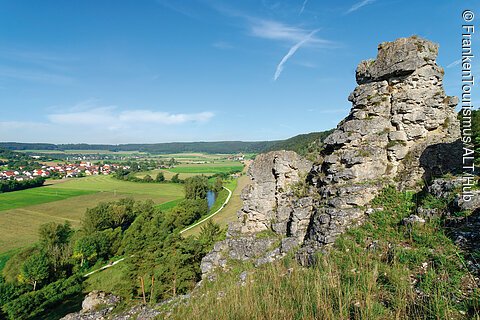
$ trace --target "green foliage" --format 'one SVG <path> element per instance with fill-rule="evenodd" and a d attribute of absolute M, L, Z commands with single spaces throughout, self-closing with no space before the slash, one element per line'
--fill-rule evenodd
<path fill-rule="evenodd" d="M 188 178 L 185 181 L 185 198 L 187 199 L 191 199 L 195 200 L 200 199 L 206 199 L 207 193 L 209 189 L 208 177 L 201 175 L 203 176 L 196 176 Z"/>
<path fill-rule="evenodd" d="M 113 229 L 108 229 L 100 231 L 96 231 L 90 234 L 81 237 L 77 239 L 74 245 L 72 258 L 73 258 L 80 262 L 80 268 L 84 269 L 86 267 L 94 265 L 97 260 L 107 260 L 116 253 L 120 246 L 121 240 L 121 234 L 122 232 L 120 227 Z"/>
<path fill-rule="evenodd" d="M 213 249 L 213 244 L 219 241 L 223 240 L 224 236 L 225 236 L 221 229 L 219 225 L 215 223 L 210 219 L 202 226 L 199 234 L 196 238 L 201 246 L 201 250 L 202 254 L 206 254 Z"/>
<path fill-rule="evenodd" d="M 299 181 L 296 182 L 291 185 L 290 186 L 291 190 L 296 198 L 300 198 L 304 197 L 308 195 L 309 188 L 309 184 L 307 182 L 307 174 L 305 173 L 300 173 L 299 176 Z"/>
<path fill-rule="evenodd" d="M 145 206 L 149 207 L 153 207 L 153 202 L 149 201 L 142 204 L 138 202 L 137 203 L 131 198 L 118 200 L 117 202 L 101 203 L 94 208 L 87 209 L 84 220 L 82 222 L 82 228 L 86 233 L 90 233 L 107 229 L 114 229 L 120 226 L 124 231 L 131 224 L 137 215 Z"/>
<path fill-rule="evenodd" d="M 388 142 L 386 148 L 387 146 L 387 149 L 392 147 L 398 145 L 406 146 L 406 142 L 405 141 L 397 140 L 392 140 Z"/>
<path fill-rule="evenodd" d="M 156 176 L 155 181 L 158 182 L 163 182 L 165 181 L 165 177 L 163 172 L 159 172 Z"/>
<path fill-rule="evenodd" d="M 33 292 L 37 289 L 37 284 L 42 284 L 49 278 L 50 274 L 50 267 L 49 260 L 45 252 L 41 251 L 30 256 L 26 259 L 22 265 L 21 269 L 20 278 L 20 282 L 25 282 L 31 284 L 33 288 Z"/>
<path fill-rule="evenodd" d="M 54 272 L 58 273 L 59 269 L 63 268 L 69 261 L 70 256 L 72 252 L 71 251 L 70 240 L 74 232 L 68 221 L 63 224 L 58 224 L 54 222 L 50 222 L 41 226 L 39 230 L 40 244 L 41 248 L 47 253 Z"/>
<path fill-rule="evenodd" d="M 80 277 L 69 277 L 71 278 L 59 280 L 48 285 L 37 291 L 30 292 L 22 295 L 15 299 L 3 305 L 2 308 L 3 312 L 8 316 L 8 319 L 15 320 L 23 320 L 35 318 L 35 316 L 41 313 L 46 309 L 60 302 L 67 297 L 81 292 L 82 288 L 81 279 Z"/>
<path fill-rule="evenodd" d="M 191 199 L 185 199 L 172 209 L 166 214 L 166 228 L 171 230 L 176 229 L 181 229 L 192 224 L 200 218 L 208 213 L 208 204 L 206 199 L 199 199 L 195 200 Z"/>
<path fill-rule="evenodd" d="M 314 132 L 306 134 L 301 134 L 293 137 L 286 140 L 276 142 L 271 146 L 270 146 L 264 151 L 285 150 L 289 150 L 294 151 L 301 155 L 306 156 L 309 154 L 319 153 L 322 147 L 324 139 L 334 131 L 329 129 L 328 131 L 318 132 Z"/>
<path fill-rule="evenodd" d="M 173 177 L 172 175 L 171 182 L 174 183 L 179 183 L 183 182 L 179 179 L 179 173 L 175 174 Z"/>
<path fill-rule="evenodd" d="M 243 166 L 241 165 L 214 165 L 208 164 L 210 165 L 191 165 L 193 166 L 184 165 L 168 169 L 168 171 L 177 173 L 204 174 L 227 174 L 227 175 L 238 172 L 242 172 Z"/>
<path fill-rule="evenodd" d="M 30 171 L 41 168 L 43 165 L 35 161 L 29 156 L 23 153 L 15 152 L 8 150 L 4 149 L 0 147 L 0 159 L 6 159 L 4 160 L 0 160 L 0 165 L 6 165 L 7 169 L 12 170 L 23 170 Z"/>
<path fill-rule="evenodd" d="M 185 293 L 192 289 L 199 279 L 200 271 L 199 266 L 201 259 L 210 249 L 214 242 L 221 238 L 222 234 L 218 226 L 211 223 L 206 225 L 198 239 L 191 237 L 184 239 L 176 233 L 195 221 L 208 212 L 208 206 L 205 199 L 185 199 L 174 208 L 165 213 L 156 210 L 141 213 L 127 230 L 124 235 L 120 252 L 130 257 L 126 261 L 127 269 L 121 283 L 129 284 L 119 290 L 122 295 L 132 298 L 145 296 L 146 301 L 158 301 L 178 294 Z"/>
<path fill-rule="evenodd" d="M 216 193 L 218 193 L 223 190 L 223 181 L 221 177 L 217 176 L 215 179 L 214 186 L 213 184 L 212 190 Z"/>
<path fill-rule="evenodd" d="M 186 318 L 207 320 L 212 319 L 378 319 L 480 319 L 479 290 L 472 280 L 472 276 L 466 268 L 462 254 L 451 240 L 446 235 L 439 218 L 416 225 L 405 225 L 400 222 L 415 211 L 415 194 L 396 191 L 394 187 L 387 187 L 373 202 L 373 206 L 382 208 L 371 214 L 362 226 L 353 228 L 337 238 L 335 243 L 318 254 L 313 267 L 305 268 L 298 265 L 294 256 L 290 255 L 280 261 L 255 268 L 246 263 L 229 263 L 231 270 L 227 273 L 219 273 L 217 281 L 205 283 L 189 304 L 177 304 L 171 318 L 178 319 Z M 243 271 L 248 271 L 247 281 L 244 286 L 238 286 L 238 275 Z"/>
<path fill-rule="evenodd" d="M 24 181 L 10 180 L 0 180 L 0 193 L 16 191 L 33 188 L 42 186 L 45 182 L 45 178 L 41 177 L 36 177 L 38 178 L 23 180 Z"/>
<path fill-rule="evenodd" d="M 154 181 L 152 177 L 151 176 L 147 174 L 147 175 L 144 176 L 143 179 L 144 182 L 152 182 Z"/>
<path fill-rule="evenodd" d="M 27 247 L 11 257 L 7 262 L 2 272 L 2 274 L 6 282 L 11 283 L 18 283 L 18 279 L 23 262 L 27 260 L 31 256 L 39 252 L 39 247 Z"/>

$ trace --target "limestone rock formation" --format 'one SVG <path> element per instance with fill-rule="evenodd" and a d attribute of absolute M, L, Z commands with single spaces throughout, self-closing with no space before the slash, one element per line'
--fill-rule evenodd
<path fill-rule="evenodd" d="M 356 74 L 358 87 L 348 96 L 353 105 L 349 115 L 325 141 L 325 161 L 312 170 L 313 180 L 322 198 L 312 218 L 312 225 L 306 239 L 307 246 L 316 247 L 332 242 L 336 236 L 350 226 L 363 218 L 363 209 L 387 183 L 393 183 L 403 188 L 414 188 L 416 183 L 422 179 L 427 180 L 437 174 L 443 174 L 460 167 L 461 147 L 456 141 L 460 138 L 459 124 L 454 108 L 458 101 L 453 97 L 446 96 L 442 86 L 443 69 L 434 63 L 438 50 L 438 46 L 426 40 L 410 37 L 379 45 L 377 59 L 372 61 L 364 61 L 359 64 Z M 447 158 L 452 163 L 445 163 Z"/>
<path fill-rule="evenodd" d="M 120 302 L 120 298 L 114 295 L 110 294 L 100 291 L 92 291 L 85 297 L 82 303 L 82 308 L 81 312 L 69 314 L 62 318 L 62 320 L 77 320 L 104 319 L 108 313 L 112 311 L 115 305 L 116 305 Z"/>
<path fill-rule="evenodd" d="M 454 107 L 458 102 L 458 98 L 446 96 L 442 84 L 444 70 L 435 63 L 439 45 L 417 37 L 411 37 L 380 44 L 377 59 L 360 62 L 356 72 L 357 86 L 347 99 L 353 103 L 350 113 L 326 139 L 321 156 L 324 162 L 313 165 L 292 152 L 274 152 L 258 156 L 250 170 L 251 184 L 243 193 L 244 206 L 238 214 L 239 222 L 230 228 L 226 240 L 204 259 L 202 269 L 206 274 L 217 265 L 226 265 L 226 257 L 246 259 L 255 257 L 259 262 L 281 256 L 290 248 L 301 245 L 298 255 L 300 261 L 308 264 L 314 252 L 323 246 L 333 242 L 336 237 L 351 226 L 362 222 L 371 200 L 388 184 L 394 184 L 402 188 L 415 188 L 418 182 L 461 168 L 461 149 L 459 124 Z M 254 234 L 264 230 L 270 230 L 275 234 L 284 237 L 279 248 L 275 249 L 262 238 L 263 244 L 258 243 Z M 267 253 L 262 257 L 261 250 L 264 246 Z"/>
<path fill-rule="evenodd" d="M 120 301 L 120 298 L 112 294 L 100 291 L 91 291 L 84 299 L 82 303 L 82 310 L 78 312 L 69 314 L 62 318 L 61 320 L 99 320 L 108 319 L 123 320 L 136 319 L 141 320 L 160 319 L 168 318 L 172 311 L 172 310 L 177 304 L 182 303 L 190 299 L 190 295 L 180 295 L 161 302 L 155 305 L 136 305 L 125 310 L 115 310 Z"/>
<path fill-rule="evenodd" d="M 226 240 L 215 244 L 213 251 L 203 258 L 201 265 L 202 273 L 207 274 L 216 267 L 226 267 L 228 258 L 240 260 L 254 259 L 257 265 L 272 261 L 283 255 L 293 247 L 303 242 L 310 220 L 310 216 L 313 209 L 313 200 L 310 196 L 299 199 L 299 195 L 308 193 L 308 186 L 305 182 L 306 176 L 312 168 L 312 162 L 304 159 L 292 151 L 273 151 L 266 154 L 259 154 L 247 172 L 252 182 L 242 191 L 243 208 L 237 213 L 239 222 L 230 224 Z M 288 237 L 280 242 L 280 246 L 276 245 L 278 238 L 284 236 Z M 266 237 L 258 236 L 265 231 Z"/>
<path fill-rule="evenodd" d="M 276 233 L 303 238 L 308 226 L 308 218 L 298 214 L 300 208 L 308 207 L 308 203 L 294 203 L 294 192 L 301 192 L 301 184 L 312 167 L 312 163 L 302 158 L 293 151 L 274 151 L 269 153 L 259 155 L 249 169 L 249 175 L 252 180 L 251 184 L 242 191 L 243 208 L 238 213 L 239 220 L 243 222 L 241 228 L 241 233 L 253 233 L 271 229 Z"/>

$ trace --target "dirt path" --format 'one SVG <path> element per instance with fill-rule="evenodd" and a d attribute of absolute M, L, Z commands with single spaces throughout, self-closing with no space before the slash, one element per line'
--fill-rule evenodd
<path fill-rule="evenodd" d="M 230 199 L 232 195 L 232 191 L 225 187 L 222 188 L 226 189 L 229 193 L 229 194 L 227 197 L 227 198 L 220 208 L 215 212 L 211 214 L 205 218 L 186 228 L 179 232 L 181 234 L 189 230 L 206 221 L 213 217 L 218 213 L 226 206 Z"/>

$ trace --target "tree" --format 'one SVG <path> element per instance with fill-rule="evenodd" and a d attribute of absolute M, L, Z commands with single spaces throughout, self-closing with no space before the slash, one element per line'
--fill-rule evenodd
<path fill-rule="evenodd" d="M 51 259 L 53 266 L 55 272 L 67 262 L 71 253 L 70 246 L 70 239 L 73 233 L 73 229 L 71 228 L 70 223 L 66 221 L 64 224 L 60 224 L 53 222 L 47 223 L 40 226 L 39 230 L 40 242 L 42 247 Z"/>
<path fill-rule="evenodd" d="M 168 166 L 171 167 L 172 167 L 177 164 L 177 161 L 173 158 L 171 158 L 168 163 Z"/>
<path fill-rule="evenodd" d="M 217 176 L 215 180 L 214 186 L 213 187 L 213 191 L 217 193 L 219 193 L 223 188 L 223 182 L 221 177 Z"/>
<path fill-rule="evenodd" d="M 172 175 L 171 182 L 174 183 L 179 183 L 182 181 L 179 179 L 179 175 L 178 173 L 176 174 L 173 176 Z"/>
<path fill-rule="evenodd" d="M 157 175 L 155 180 L 158 182 L 163 182 L 165 181 L 165 177 L 163 172 L 159 172 Z"/>
<path fill-rule="evenodd" d="M 149 175 L 148 174 L 144 176 L 143 181 L 146 182 L 153 182 L 153 178 Z"/>
<path fill-rule="evenodd" d="M 116 202 L 100 203 L 96 207 L 87 209 L 85 216 L 82 222 L 82 228 L 87 234 L 108 229 L 114 229 L 120 226 L 124 231 L 133 222 L 138 213 L 137 207 L 141 205 L 130 198 L 122 199 Z"/>
<path fill-rule="evenodd" d="M 196 176 L 188 178 L 185 181 L 185 198 L 188 199 L 194 199 L 192 200 L 201 199 L 206 199 L 207 193 L 209 189 L 208 181 L 207 177 L 203 176 Z"/>
<path fill-rule="evenodd" d="M 50 272 L 50 268 L 48 258 L 45 252 L 41 251 L 34 254 L 26 259 L 21 268 L 20 279 L 27 283 L 30 283 L 33 287 L 33 291 L 35 291 L 38 284 L 43 282 L 49 278 Z"/>
<path fill-rule="evenodd" d="M 80 266 L 82 267 L 88 261 L 93 261 L 97 256 L 97 246 L 93 237 L 86 236 L 81 238 L 80 238 L 75 242 L 73 254 L 73 258 L 80 259 Z"/>

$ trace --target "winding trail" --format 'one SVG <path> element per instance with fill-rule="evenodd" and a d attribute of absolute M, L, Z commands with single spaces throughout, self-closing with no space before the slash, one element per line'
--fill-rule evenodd
<path fill-rule="evenodd" d="M 180 231 L 180 235 L 181 234 L 189 230 L 206 221 L 214 216 L 222 210 L 229 201 L 232 195 L 232 191 L 225 187 L 222 188 L 226 189 L 229 193 L 225 201 L 219 209 L 213 213 L 203 219 L 184 229 Z"/>
<path fill-rule="evenodd" d="M 106 265 L 98 269 L 92 271 L 84 275 L 84 277 L 88 277 L 93 274 L 95 273 L 111 267 L 126 259 L 126 257 L 124 257 L 120 259 Z"/>
<path fill-rule="evenodd" d="M 203 219 L 188 227 L 180 231 L 180 234 L 189 230 L 206 221 L 214 216 L 222 210 L 229 201 L 232 195 L 232 191 L 225 187 L 222 188 L 226 189 L 229 193 L 225 201 L 219 209 L 213 213 Z M 88 277 L 93 274 L 95 273 L 111 267 L 119 263 L 127 258 L 128 257 L 123 257 L 123 258 L 108 264 L 98 269 L 96 269 L 84 275 L 84 277 Z"/>

